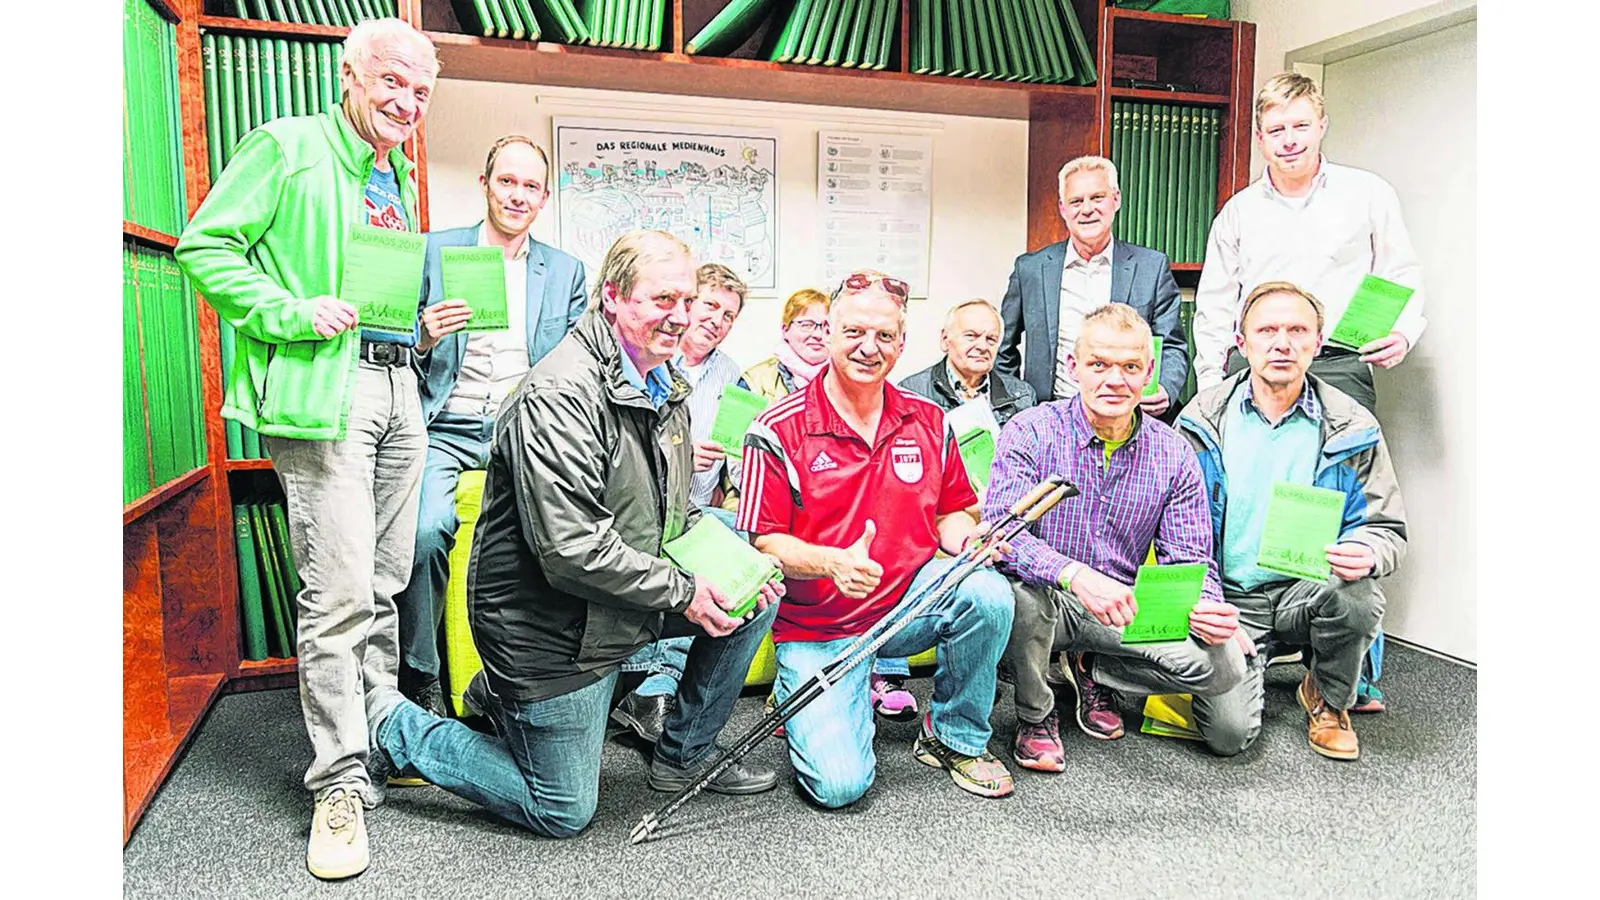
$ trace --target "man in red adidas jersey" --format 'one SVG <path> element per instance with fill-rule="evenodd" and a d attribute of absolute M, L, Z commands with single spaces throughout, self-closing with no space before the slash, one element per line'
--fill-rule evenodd
<path fill-rule="evenodd" d="M 939 578 L 954 562 L 933 559 L 939 548 L 954 555 L 976 534 L 979 505 L 939 406 L 885 382 L 904 346 L 906 283 L 874 271 L 850 274 L 833 294 L 830 311 L 830 361 L 821 376 L 761 414 L 746 434 L 738 527 L 751 533 L 756 547 L 780 560 L 789 589 L 773 627 L 779 669 L 774 692 L 780 702 L 892 610 L 902 598 Z M 906 657 L 938 645 L 933 701 L 913 750 L 918 761 L 948 771 L 958 787 L 980 796 L 999 797 L 1012 793 L 1012 776 L 987 749 L 998 661 L 1009 637 L 1014 602 L 1006 579 L 988 568 L 969 574 L 952 596 L 909 622 L 878 650 L 885 657 Z M 791 760 L 804 793 L 826 808 L 842 807 L 859 799 L 874 781 L 873 722 L 868 693 L 868 665 L 852 670 L 786 724 Z"/>

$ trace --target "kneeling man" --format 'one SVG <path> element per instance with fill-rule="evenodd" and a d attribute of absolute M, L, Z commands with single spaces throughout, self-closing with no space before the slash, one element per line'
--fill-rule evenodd
<path fill-rule="evenodd" d="M 688 502 L 693 465 L 687 383 L 668 364 L 686 327 L 697 280 L 688 248 L 668 233 L 638 230 L 616 240 L 602 264 L 594 303 L 567 337 L 528 374 L 498 414 L 468 580 L 469 613 L 475 643 L 486 667 L 466 690 L 466 704 L 490 718 L 500 736 L 486 736 L 421 708 L 395 692 L 374 702 L 373 741 L 379 766 L 421 778 L 548 837 L 570 837 L 585 828 L 595 812 L 606 721 L 619 668 L 633 653 L 662 635 L 696 634 L 674 709 L 667 717 L 649 769 L 648 785 L 663 792 L 682 789 L 709 759 L 776 608 L 781 587 L 765 586 L 756 613 L 743 623 L 725 613 L 738 605 L 703 578 L 676 568 L 661 557 L 662 544 L 687 530 L 700 515 Z M 707 788 L 722 793 L 756 793 L 776 786 L 776 773 L 734 764 Z"/>
<path fill-rule="evenodd" d="M 738 527 L 753 534 L 755 547 L 779 559 L 790 588 L 774 626 L 778 672 L 774 695 L 780 703 L 910 593 L 938 578 L 954 561 L 933 559 L 939 548 L 956 555 L 975 534 L 980 519 L 977 499 L 938 406 L 885 382 L 904 347 L 907 285 L 880 273 L 865 271 L 851 274 L 833 294 L 830 311 L 830 364 L 807 387 L 781 400 L 758 417 L 746 435 Z M 1003 576 L 985 567 L 966 577 L 950 599 L 907 622 L 878 652 L 883 657 L 906 657 L 938 645 L 932 704 L 913 748 L 917 760 L 948 771 L 960 789 L 994 798 L 1012 792 L 1012 776 L 987 749 L 997 664 L 1010 631 L 1013 599 Z M 861 664 L 786 724 L 791 760 L 804 793 L 824 807 L 843 807 L 859 799 L 875 780 L 874 731 L 868 688 L 869 667 Z"/>
<path fill-rule="evenodd" d="M 1199 393 L 1180 415 L 1177 426 L 1197 451 L 1210 502 L 1225 596 L 1240 609 L 1241 626 L 1258 647 L 1304 647 L 1310 667 L 1296 694 L 1309 717 L 1308 738 L 1312 751 L 1334 759 L 1354 760 L 1360 748 L 1349 719 L 1365 657 L 1380 629 L 1385 598 L 1376 580 L 1395 571 L 1407 547 L 1403 503 L 1385 441 L 1374 416 L 1352 397 L 1308 372 L 1322 345 L 1324 310 L 1314 296 L 1288 282 L 1269 282 L 1254 289 L 1241 307 L 1237 343 L 1250 367 Z M 1335 490 L 1344 495 L 1339 537 L 1324 550 L 1332 573 L 1324 583 L 1300 580 L 1258 567 L 1257 560 L 1273 485 L 1279 481 Z M 1243 682 L 1227 696 L 1193 703 L 1197 722 L 1235 753 L 1247 748 L 1259 734 L 1264 700 L 1262 663 L 1272 652 L 1259 652 Z"/>
<path fill-rule="evenodd" d="M 1054 695 L 1045 677 L 1052 652 L 1069 650 L 1065 672 L 1077 690 L 1077 723 L 1088 736 L 1109 741 L 1125 733 L 1114 690 L 1143 695 L 1167 693 L 1221 694 L 1238 684 L 1246 668 L 1242 643 L 1235 641 L 1239 611 L 1222 599 L 1212 547 L 1212 529 L 1202 473 L 1193 450 L 1170 427 L 1140 411 L 1141 392 L 1152 374 L 1151 330 L 1135 310 L 1124 304 L 1109 304 L 1087 313 L 1068 363 L 1080 392 L 1070 399 L 1049 402 L 1020 414 L 1000 433 L 985 512 L 1007 509 L 1043 477 L 1059 472 L 1080 489 L 1080 496 L 1060 504 L 1011 541 L 1013 554 L 1001 567 L 1015 576 L 1015 619 L 1003 663 L 1014 679 L 1018 727 L 1012 757 L 1026 769 L 1061 772 L 1065 766 Z M 1189 615 L 1190 637 L 1177 642 L 1123 645 L 1121 630 L 1138 611 L 1131 586 L 1153 543 L 1158 564 L 1204 563 L 1208 566 L 1201 597 Z"/>

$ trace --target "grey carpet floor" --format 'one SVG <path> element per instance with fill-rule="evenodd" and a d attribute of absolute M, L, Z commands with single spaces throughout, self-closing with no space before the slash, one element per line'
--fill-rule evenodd
<path fill-rule="evenodd" d="M 294 690 L 228 696 L 220 700 L 124 849 L 125 897 L 409 897 L 709 898 L 890 897 L 1462 897 L 1476 894 L 1476 672 L 1392 643 L 1383 679 L 1389 712 L 1355 718 L 1364 756 L 1356 763 L 1334 762 L 1310 753 L 1293 689 L 1303 670 L 1293 663 L 1269 669 L 1265 730 L 1256 745 L 1236 758 L 1216 759 L 1195 743 L 1131 734 L 1115 742 L 1092 741 L 1074 728 L 1063 730 L 1069 770 L 1054 776 L 1019 769 L 1015 795 L 998 801 L 972 797 L 910 755 L 917 723 L 878 724 L 878 781 L 861 803 L 846 811 L 820 812 L 797 796 L 783 743 L 769 739 L 751 755 L 754 762 L 777 768 L 785 779 L 776 791 L 753 797 L 700 796 L 664 827 L 665 836 L 639 848 L 625 845 L 630 827 L 667 797 L 647 789 L 641 753 L 613 739 L 605 748 L 598 813 L 588 831 L 566 842 L 537 838 L 433 787 L 390 789 L 388 803 L 368 815 L 373 861 L 364 876 L 324 885 L 303 868 L 311 805 L 299 782 L 310 755 Z M 1015 717 L 1008 687 L 994 711 L 996 754 L 1009 747 Z M 761 715 L 761 698 L 745 697 L 737 707 L 726 735 L 739 734 Z M 912 689 L 925 704 L 931 682 L 920 678 Z"/>

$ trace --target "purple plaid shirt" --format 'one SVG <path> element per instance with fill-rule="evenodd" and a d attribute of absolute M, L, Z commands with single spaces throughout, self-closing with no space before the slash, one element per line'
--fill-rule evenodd
<path fill-rule="evenodd" d="M 1208 569 L 1201 600 L 1222 601 L 1213 549 L 1213 530 L 1199 464 L 1189 443 L 1168 426 L 1141 414 L 1130 439 L 1111 455 L 1109 469 L 1104 469 L 1105 447 L 1087 420 L 1080 397 L 1045 403 L 1016 415 L 1000 433 L 983 510 L 985 520 L 994 521 L 1036 484 L 1051 474 L 1064 475 L 1081 493 L 1062 502 L 1011 541 L 1014 555 L 1001 566 L 1031 585 L 1053 585 L 1068 561 L 1077 561 L 1131 587 L 1153 541 L 1158 564 L 1206 562 Z"/>

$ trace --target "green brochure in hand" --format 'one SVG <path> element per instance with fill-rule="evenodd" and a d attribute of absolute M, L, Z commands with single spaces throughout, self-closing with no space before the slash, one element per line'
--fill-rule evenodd
<path fill-rule="evenodd" d="M 1331 342 L 1355 349 L 1391 333 L 1414 289 L 1369 274 L 1364 278 L 1329 338 Z"/>
<path fill-rule="evenodd" d="M 1341 532 L 1345 496 L 1339 491 L 1277 481 L 1273 486 L 1257 561 L 1260 568 L 1306 580 L 1321 582 L 1327 579 L 1331 571 L 1325 547 L 1336 542 Z"/>
<path fill-rule="evenodd" d="M 348 240 L 340 292 L 340 299 L 357 306 L 360 327 L 370 329 L 408 334 L 415 332 L 423 270 L 425 239 L 424 235 L 356 224 Z"/>
<path fill-rule="evenodd" d="M 722 446 L 727 456 L 742 457 L 743 436 L 753 421 L 769 404 L 764 397 L 733 384 L 725 388 L 718 408 L 709 439 Z"/>
<path fill-rule="evenodd" d="M 1206 563 L 1170 565 L 1143 565 L 1139 567 L 1133 588 L 1137 610 L 1132 622 L 1124 627 L 1121 641 L 1124 645 L 1180 641 L 1189 635 L 1189 614 L 1200 598 L 1208 568 Z"/>
<path fill-rule="evenodd" d="M 970 480 L 977 489 L 985 489 L 990 479 L 990 472 L 996 448 L 993 434 L 986 428 L 976 427 L 957 438 L 958 449 Z"/>
<path fill-rule="evenodd" d="M 1153 365 L 1151 379 L 1142 392 L 1142 396 L 1148 397 L 1154 395 L 1160 387 L 1159 380 L 1161 369 L 1161 359 L 1163 338 L 1159 336 L 1152 336 L 1153 352 Z"/>
<path fill-rule="evenodd" d="M 472 313 L 465 326 L 464 331 L 503 331 L 509 329 L 507 301 L 505 260 L 501 247 L 441 247 L 441 260 L 443 296 L 447 299 L 461 299 L 466 301 Z"/>
<path fill-rule="evenodd" d="M 742 618 L 755 607 L 761 585 L 782 579 L 781 573 L 767 556 L 761 553 L 712 515 L 702 515 L 698 522 L 687 532 L 662 546 L 665 555 L 680 568 L 709 580 L 727 596 L 738 601 L 738 606 L 728 613 L 731 617 Z"/>

